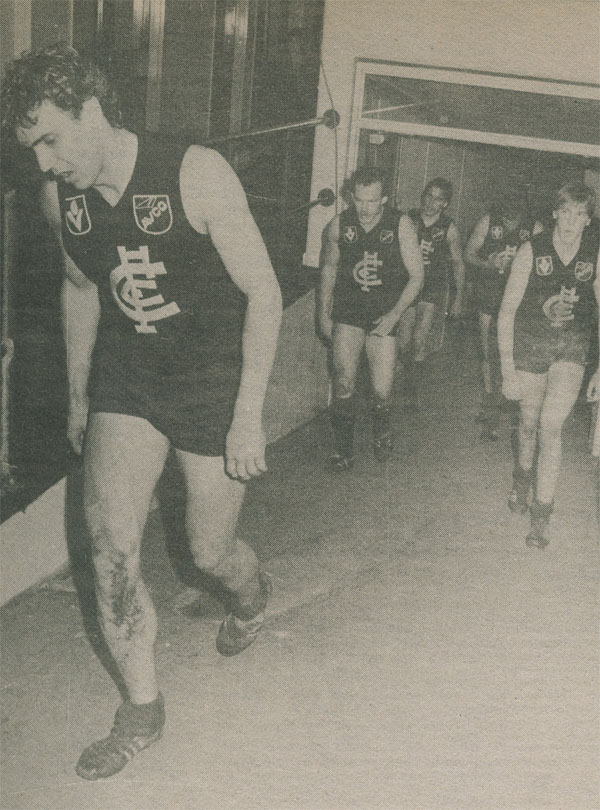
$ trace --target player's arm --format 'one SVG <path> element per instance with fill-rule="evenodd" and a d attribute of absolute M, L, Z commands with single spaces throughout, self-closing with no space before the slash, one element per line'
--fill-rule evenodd
<path fill-rule="evenodd" d="M 600 401 L 600 359 L 599 364 L 596 370 L 590 379 L 587 390 L 587 397 L 588 401 Z M 599 311 L 597 314 L 598 336 L 598 342 L 600 346 L 600 250 L 599 252 L 596 267 L 596 276 L 593 287 L 596 299 L 597 307 Z"/>
<path fill-rule="evenodd" d="M 339 215 L 331 220 L 324 230 L 323 235 L 320 262 L 320 280 L 318 292 L 318 326 L 324 338 L 331 339 L 333 327 L 332 312 L 334 290 L 340 258 L 339 245 Z"/>
<path fill-rule="evenodd" d="M 88 415 L 88 401 L 87 390 L 92 354 L 96 339 L 100 309 L 96 285 L 81 272 L 66 253 L 62 245 L 60 211 L 56 186 L 55 182 L 46 182 L 42 188 L 41 201 L 41 208 L 61 247 L 65 271 L 62 285 L 61 300 L 62 326 L 66 349 L 68 384 L 68 413 L 67 436 L 75 452 L 81 453 Z"/>
<path fill-rule="evenodd" d="M 408 273 L 409 279 L 401 295 L 392 310 L 374 321 L 374 327 L 370 334 L 381 336 L 387 336 L 394 327 L 402 315 L 414 301 L 423 285 L 424 277 L 424 269 L 422 253 L 418 243 L 417 231 L 413 221 L 408 215 L 401 215 L 398 227 L 398 236 L 402 260 Z"/>
<path fill-rule="evenodd" d="M 180 173 L 182 200 L 190 225 L 200 232 L 208 232 L 232 280 L 248 299 L 242 341 L 242 373 L 232 423 L 227 439 L 226 466 L 229 475 L 244 480 L 265 471 L 265 439 L 262 427 L 262 413 L 268 381 L 274 360 L 282 314 L 281 292 L 262 238 L 248 207 L 246 197 L 239 180 L 229 165 L 217 152 L 193 145 L 185 154 Z"/>
<path fill-rule="evenodd" d="M 489 214 L 486 214 L 478 221 L 467 242 L 464 253 L 464 261 L 470 265 L 480 270 L 489 270 L 494 269 L 494 265 L 487 258 L 483 259 L 479 256 L 479 252 L 483 246 L 486 239 L 489 228 L 490 218 Z"/>
<path fill-rule="evenodd" d="M 512 263 L 511 270 L 506 286 L 497 321 L 498 341 L 503 381 L 503 393 L 509 399 L 520 399 L 521 395 L 519 379 L 515 368 L 513 352 L 514 346 L 514 321 L 517 310 L 522 300 L 527 286 L 533 263 L 533 254 L 530 242 L 526 242 L 518 250 Z"/>
<path fill-rule="evenodd" d="M 451 258 L 456 289 L 456 295 L 452 307 L 452 317 L 459 317 L 462 311 L 465 280 L 465 268 L 463 259 L 461 241 L 459 232 L 455 224 L 451 223 L 448 229 L 446 236 Z"/>

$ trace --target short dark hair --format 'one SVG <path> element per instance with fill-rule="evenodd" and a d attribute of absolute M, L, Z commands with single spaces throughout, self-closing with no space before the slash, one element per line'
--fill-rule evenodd
<path fill-rule="evenodd" d="M 79 54 L 76 50 L 61 43 L 57 43 L 38 50 L 27 52 L 7 65 L 2 91 L 2 127 L 4 131 L 33 126 L 36 121 L 35 112 L 45 99 L 51 102 L 57 107 L 70 113 L 75 117 L 80 116 L 84 102 L 93 97 L 97 97 L 107 121 L 114 127 L 121 127 L 121 113 L 116 93 L 111 87 L 105 74 L 92 60 Z"/>
<path fill-rule="evenodd" d="M 426 185 L 423 191 L 423 196 L 434 188 L 439 188 L 442 193 L 447 204 L 449 204 L 452 198 L 453 192 L 453 184 L 448 180 L 441 177 L 436 177 L 429 181 Z"/>
<path fill-rule="evenodd" d="M 562 186 L 556 193 L 554 202 L 553 211 L 558 210 L 564 202 L 568 201 L 585 204 L 588 216 L 591 217 L 594 213 L 596 202 L 596 194 L 593 189 L 581 182 L 571 182 Z"/>
<path fill-rule="evenodd" d="M 387 176 L 382 168 L 374 166 L 363 166 L 356 169 L 350 177 L 347 183 L 348 192 L 354 193 L 357 185 L 367 186 L 376 183 L 380 183 L 382 190 L 382 196 L 387 196 Z"/>

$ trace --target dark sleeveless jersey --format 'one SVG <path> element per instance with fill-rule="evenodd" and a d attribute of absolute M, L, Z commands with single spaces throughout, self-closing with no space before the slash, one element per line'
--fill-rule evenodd
<path fill-rule="evenodd" d="M 535 223 L 535 219 L 529 214 L 523 215 L 513 229 L 508 230 L 499 212 L 492 208 L 489 215 L 489 225 L 487 234 L 483 244 L 478 253 L 479 257 L 484 260 L 488 259 L 494 254 L 498 254 L 512 260 L 518 248 L 532 237 Z M 481 270 L 491 275 L 500 277 L 499 282 L 505 284 L 510 271 L 510 261 L 505 269 L 501 268 L 493 271 Z"/>
<path fill-rule="evenodd" d="M 555 250 L 552 239 L 552 232 L 541 233 L 532 239 L 533 263 L 527 286 L 515 317 L 515 329 L 534 336 L 557 336 L 561 331 L 572 331 L 585 332 L 591 329 L 595 319 L 596 303 L 593 287 L 597 271 L 598 249 L 598 239 L 584 231 L 579 249 L 569 264 L 565 266 Z M 572 303 L 572 312 L 567 318 L 555 309 L 557 304 Z"/>
<path fill-rule="evenodd" d="M 402 260 L 398 236 L 398 227 L 401 213 L 385 206 L 379 223 L 367 233 L 360 224 L 356 210 L 353 206 L 340 214 L 339 229 L 339 246 L 340 258 L 334 293 L 334 319 L 336 309 L 347 307 L 360 310 L 368 317 L 376 318 L 392 309 L 397 302 L 408 280 L 408 273 Z"/>
<path fill-rule="evenodd" d="M 424 223 L 419 209 L 413 209 L 408 213 L 414 223 L 417 230 L 417 236 L 423 259 L 426 282 L 430 277 L 439 280 L 446 280 L 451 263 L 451 255 L 447 237 L 448 230 L 453 221 L 443 212 L 434 223 L 428 226 Z"/>
<path fill-rule="evenodd" d="M 119 202 L 112 208 L 93 187 L 83 192 L 64 184 L 59 184 L 63 241 L 66 251 L 80 270 L 97 285 L 101 307 L 93 368 L 109 381 L 113 373 L 123 380 L 148 381 L 196 372 L 200 374 L 216 366 L 239 365 L 241 354 L 241 331 L 246 299 L 231 280 L 209 236 L 197 233 L 188 222 L 181 201 L 178 173 L 188 144 L 175 144 L 150 135 L 139 139 L 137 159 L 132 177 Z"/>

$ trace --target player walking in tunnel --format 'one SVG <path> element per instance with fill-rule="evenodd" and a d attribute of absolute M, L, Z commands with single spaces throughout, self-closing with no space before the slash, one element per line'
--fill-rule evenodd
<path fill-rule="evenodd" d="M 499 343 L 504 393 L 508 399 L 519 401 L 520 408 L 518 461 L 515 466 L 509 504 L 512 511 L 522 513 L 530 511 L 531 527 L 526 539 L 527 546 L 543 548 L 549 543 L 548 526 L 553 508 L 555 490 L 561 462 L 563 425 L 577 399 L 582 383 L 594 325 L 597 319 L 600 299 L 600 278 L 598 274 L 598 233 L 588 229 L 595 202 L 594 191 L 581 183 L 569 183 L 558 191 L 553 209 L 554 229 L 536 236 L 522 246 L 515 257 L 498 318 Z M 590 399 L 598 396 L 600 370 L 596 370 L 588 388 Z M 534 471 L 536 440 L 539 444 L 537 467 Z"/>
<path fill-rule="evenodd" d="M 344 471 L 352 467 L 357 375 L 362 352 L 366 351 L 372 389 L 373 447 L 377 459 L 384 462 L 394 449 L 390 420 L 390 404 L 396 359 L 396 336 L 399 319 L 414 300 L 423 283 L 423 265 L 415 228 L 410 218 L 388 206 L 384 174 L 376 167 L 363 167 L 356 170 L 349 181 L 351 204 L 349 208 L 332 219 L 324 231 L 318 306 L 319 326 L 324 337 L 332 342 L 333 396 L 331 416 L 335 447 L 330 463 L 333 470 Z"/>
<path fill-rule="evenodd" d="M 186 530 L 196 565 L 218 581 L 227 594 L 227 616 L 218 632 L 217 650 L 225 656 L 241 652 L 255 639 L 262 623 L 270 586 L 252 549 L 234 536 L 246 482 L 266 470 L 262 410 L 281 317 L 281 296 L 270 262 L 237 177 L 217 152 L 187 143 L 178 144 L 152 133 L 140 137 L 121 127 L 117 103 L 102 71 L 70 48 L 55 45 L 23 56 L 7 67 L 3 91 L 3 127 L 34 152 L 47 179 L 41 204 L 64 250 L 65 276 L 62 295 L 69 384 L 68 436 L 75 450 L 84 454 L 84 507 L 92 541 L 100 625 L 125 687 L 126 699 L 119 707 L 109 736 L 85 748 L 77 764 L 77 774 L 90 780 L 113 776 L 138 752 L 160 738 L 166 716 L 155 669 L 156 612 L 140 573 L 140 546 L 152 495 L 171 448 L 183 472 L 187 494 Z"/>
<path fill-rule="evenodd" d="M 445 317 L 452 272 L 455 291 L 450 314 L 454 319 L 461 315 L 465 277 L 465 273 L 459 232 L 453 221 L 445 212 L 452 198 L 452 184 L 444 178 L 434 178 L 426 186 L 422 195 L 420 208 L 408 212 L 415 226 L 424 264 L 424 285 L 417 299 L 400 318 L 398 332 L 398 343 L 403 364 L 405 409 L 418 410 L 420 384 L 423 376 L 423 364 L 427 355 L 427 341 L 435 316 Z"/>
<path fill-rule="evenodd" d="M 496 322 L 511 264 L 519 246 L 544 229 L 529 213 L 524 196 L 514 190 L 502 196 L 477 223 L 467 243 L 464 254 L 465 262 L 476 271 L 474 287 L 478 314 L 481 360 L 481 376 L 483 389 L 481 409 L 478 419 L 483 425 L 481 440 L 497 440 L 500 415 L 500 379 L 496 346 Z"/>

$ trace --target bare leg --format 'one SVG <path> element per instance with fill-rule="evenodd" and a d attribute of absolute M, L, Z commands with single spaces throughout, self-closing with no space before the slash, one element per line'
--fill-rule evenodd
<path fill-rule="evenodd" d="M 490 347 L 490 335 L 492 319 L 491 315 L 487 313 L 479 312 L 480 343 L 481 355 L 481 368 L 484 393 L 490 396 L 493 392 L 493 385 L 491 368 Z"/>
<path fill-rule="evenodd" d="M 372 389 L 377 402 L 388 405 L 392 391 L 396 357 L 396 337 L 389 336 L 383 337 L 367 335 L 366 340 L 366 351 L 370 370 Z"/>
<path fill-rule="evenodd" d="M 426 359 L 427 338 L 430 332 L 435 312 L 435 305 L 430 302 L 421 301 L 417 307 L 417 320 L 413 336 L 414 348 L 414 359 L 416 363 L 421 363 Z"/>
<path fill-rule="evenodd" d="M 333 392 L 335 398 L 348 398 L 354 394 L 358 369 L 363 348 L 365 344 L 365 330 L 355 326 L 341 323 L 336 323 L 334 327 L 333 342 Z"/>
<path fill-rule="evenodd" d="M 416 318 L 416 306 L 410 306 L 400 317 L 398 325 L 397 340 L 399 350 L 402 354 L 406 352 L 410 349 L 412 341 Z"/>
<path fill-rule="evenodd" d="M 341 323 L 335 323 L 333 335 L 333 398 L 330 413 L 336 452 L 328 462 L 334 471 L 344 471 L 352 464 L 355 411 L 355 388 L 359 365 L 365 341 L 365 331 L 358 327 Z"/>
<path fill-rule="evenodd" d="M 250 606 L 256 598 L 260 589 L 258 578 L 259 565 L 254 551 L 244 542 L 236 538 L 235 533 L 245 491 L 245 485 L 226 476 L 222 457 L 208 457 L 177 450 L 176 456 L 184 474 L 187 490 L 186 529 L 195 563 L 201 570 L 219 579 L 238 601 L 242 608 Z"/>
<path fill-rule="evenodd" d="M 546 392 L 540 416 L 539 451 L 537 470 L 537 499 L 542 503 L 552 503 L 561 462 L 562 448 L 562 428 L 576 401 L 583 380 L 584 366 L 569 362 L 557 362 L 552 365 L 548 372 Z"/>
<path fill-rule="evenodd" d="M 518 373 L 523 395 L 519 403 L 520 408 L 519 429 L 519 446 L 518 459 L 520 467 L 529 471 L 532 467 L 535 453 L 540 416 L 546 392 L 547 380 L 547 374 L 533 374 L 528 372 L 520 371 Z"/>
<path fill-rule="evenodd" d="M 374 451 L 377 460 L 383 462 L 389 458 L 393 448 L 389 402 L 392 392 L 395 368 L 397 347 L 395 337 L 391 336 L 380 337 L 368 335 L 366 339 L 366 352 L 369 365 L 373 395 L 372 407 Z"/>
<path fill-rule="evenodd" d="M 410 306 L 402 315 L 399 320 L 397 342 L 402 363 L 402 389 L 405 409 L 412 410 L 417 408 L 417 396 L 415 376 L 414 347 L 413 340 L 417 322 L 417 306 Z"/>
<path fill-rule="evenodd" d="M 131 702 L 139 704 L 152 702 L 158 695 L 154 658 L 154 645 L 156 634 L 156 617 L 153 605 L 140 575 L 139 561 L 141 540 L 153 492 L 164 465 L 169 445 L 168 440 L 145 420 L 127 415 L 99 413 L 91 415 L 86 438 L 84 465 L 84 498 L 86 518 L 92 536 L 99 616 L 106 641 L 125 682 Z"/>

